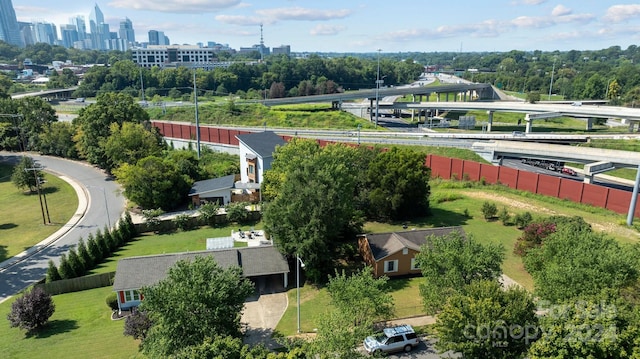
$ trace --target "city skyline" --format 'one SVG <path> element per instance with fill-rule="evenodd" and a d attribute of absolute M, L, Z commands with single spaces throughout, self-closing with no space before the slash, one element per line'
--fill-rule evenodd
<path fill-rule="evenodd" d="M 637 21 L 640 17 L 640 5 L 630 1 L 618 0 L 611 5 L 604 2 L 572 0 L 562 1 L 538 0 L 490 0 L 483 2 L 461 0 L 453 7 L 446 3 L 427 3 L 416 0 L 409 0 L 400 7 L 388 2 L 347 3 L 343 1 L 327 0 L 321 3 L 302 0 L 271 0 L 267 4 L 238 0 L 166 0 L 160 3 L 149 0 L 106 0 L 80 4 L 76 1 L 60 0 L 54 3 L 46 0 L 13 0 L 18 21 L 43 21 L 55 23 L 58 28 L 69 23 L 69 19 L 79 15 L 88 19 L 95 3 L 99 6 L 112 31 L 117 31 L 120 22 L 127 18 L 132 21 L 137 42 L 147 42 L 149 29 L 160 31 L 170 38 L 172 44 L 194 44 L 214 41 L 236 48 L 252 46 L 260 42 L 260 24 L 264 24 L 264 41 L 267 48 L 288 44 L 293 52 L 373 52 L 380 48 L 383 52 L 487 51 L 536 50 L 549 51 L 594 50 L 617 46 L 624 48 L 640 42 Z"/>

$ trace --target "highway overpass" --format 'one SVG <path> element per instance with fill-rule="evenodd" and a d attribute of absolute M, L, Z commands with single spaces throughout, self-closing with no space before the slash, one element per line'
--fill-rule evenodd
<path fill-rule="evenodd" d="M 79 86 L 74 86 L 74 87 L 63 89 L 56 89 L 44 90 L 37 92 L 31 92 L 25 93 L 15 94 L 10 97 L 13 99 L 17 99 L 29 97 L 42 97 L 50 100 L 53 99 L 66 99 L 70 98 L 72 94 Z"/>

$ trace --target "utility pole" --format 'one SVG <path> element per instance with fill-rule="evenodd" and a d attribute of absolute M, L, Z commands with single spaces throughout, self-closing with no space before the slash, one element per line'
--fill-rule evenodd
<path fill-rule="evenodd" d="M 38 175 L 40 170 L 43 169 L 39 166 L 29 168 L 25 168 L 25 172 L 31 171 L 34 173 L 34 177 L 36 182 L 36 187 L 38 194 L 41 209 L 43 224 L 51 223 L 47 204 L 46 200 L 46 196 L 45 194 L 44 204 L 42 197 L 43 193 L 41 191 L 41 183 L 40 179 Z M 45 216 L 45 205 L 46 207 L 46 219 Z M 47 221 L 48 218 L 48 223 Z"/>
<path fill-rule="evenodd" d="M 554 62 L 553 62 L 551 78 L 550 83 L 549 89 L 548 100 L 551 100 L 552 89 L 554 74 L 557 57 L 554 57 Z"/>
<path fill-rule="evenodd" d="M 200 130 L 199 123 L 198 102 L 197 88 L 196 79 L 196 71 L 197 71 L 194 67 L 193 80 L 194 92 L 195 114 L 196 130 L 197 154 L 197 158 L 199 159 L 201 154 L 200 149 Z"/>

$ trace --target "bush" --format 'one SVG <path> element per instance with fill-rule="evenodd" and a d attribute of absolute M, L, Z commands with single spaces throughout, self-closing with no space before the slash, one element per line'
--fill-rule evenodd
<path fill-rule="evenodd" d="M 124 330 L 124 336 L 131 336 L 135 339 L 144 340 L 146 337 L 148 332 L 152 325 L 152 322 L 146 313 L 142 311 L 136 310 L 130 315 L 125 319 Z"/>
<path fill-rule="evenodd" d="M 499 214 L 498 213 L 498 217 L 503 224 L 504 225 L 508 225 L 509 223 L 510 217 L 511 217 L 506 207 L 503 207 Z"/>
<path fill-rule="evenodd" d="M 215 225 L 216 216 L 220 207 L 217 203 L 208 203 L 201 205 L 199 209 L 198 208 L 199 215 L 207 224 L 211 226 Z"/>
<path fill-rule="evenodd" d="M 191 229 L 191 218 L 189 215 L 185 214 L 179 214 L 172 220 L 178 229 L 183 231 L 187 231 Z"/>
<path fill-rule="evenodd" d="M 497 206 L 493 203 L 486 201 L 485 201 L 482 206 L 481 210 L 485 220 L 489 220 L 493 219 L 496 215 L 498 211 Z"/>
<path fill-rule="evenodd" d="M 61 279 L 61 277 L 55 264 L 52 260 L 49 260 L 48 264 L 48 268 L 46 276 L 46 281 L 47 283 L 59 280 Z"/>
<path fill-rule="evenodd" d="M 106 297 L 105 301 L 108 307 L 114 311 L 119 309 L 118 305 L 117 294 L 116 292 L 112 292 Z"/>
<path fill-rule="evenodd" d="M 530 212 L 526 212 L 518 214 L 514 217 L 513 223 L 514 222 L 518 229 L 522 229 L 532 222 L 533 218 Z"/>
<path fill-rule="evenodd" d="M 35 287 L 34 289 L 26 293 L 12 304 L 10 313 L 7 316 L 11 327 L 18 327 L 29 332 L 36 330 L 44 326 L 55 311 L 55 305 L 50 295 L 39 287 Z"/>
<path fill-rule="evenodd" d="M 226 205 L 227 218 L 229 222 L 244 223 L 248 218 L 249 214 L 246 208 L 249 204 L 246 202 L 234 202 Z"/>
<path fill-rule="evenodd" d="M 74 277 L 74 273 L 67 258 L 66 254 L 63 253 L 60 258 L 60 262 L 58 270 L 61 279 L 70 279 Z"/>

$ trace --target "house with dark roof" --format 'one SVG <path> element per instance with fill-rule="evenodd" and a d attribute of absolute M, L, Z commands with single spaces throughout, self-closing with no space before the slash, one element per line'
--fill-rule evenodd
<path fill-rule="evenodd" d="M 227 176 L 195 182 L 191 188 L 188 195 L 192 198 L 192 203 L 196 206 L 209 202 L 212 203 L 216 203 L 222 206 L 228 204 L 231 200 L 232 192 L 234 188 L 236 175 L 229 175 Z"/>
<path fill-rule="evenodd" d="M 444 236 L 454 231 L 464 234 L 464 230 L 459 226 L 453 227 L 446 227 L 385 233 L 367 234 L 359 236 L 358 241 L 359 250 L 366 264 L 372 267 L 374 276 L 378 277 L 385 275 L 389 277 L 406 275 L 419 274 L 421 273 L 415 261 L 415 256 L 420 252 L 421 248 L 427 241 L 427 237 L 432 236 Z"/>
<path fill-rule="evenodd" d="M 154 285 L 166 277 L 170 268 L 181 260 L 192 260 L 198 256 L 212 256 L 220 267 L 225 268 L 236 266 L 241 268 L 244 276 L 256 283 L 260 281 L 275 281 L 282 284 L 283 289 L 288 286 L 288 280 L 289 266 L 282 254 L 274 246 L 259 246 L 255 247 L 242 247 L 227 249 L 143 256 L 130 257 L 119 260 L 117 265 L 113 288 L 117 295 L 119 310 L 126 310 L 139 305 L 143 298 L 140 292 L 141 288 Z"/>
<path fill-rule="evenodd" d="M 286 143 L 283 138 L 271 131 L 253 133 L 237 135 L 235 136 L 239 141 L 240 165 L 241 175 L 241 182 L 246 183 L 250 183 L 261 184 L 264 178 L 264 171 L 270 169 L 276 147 L 285 145 Z"/>

